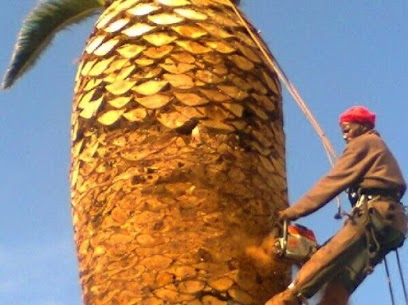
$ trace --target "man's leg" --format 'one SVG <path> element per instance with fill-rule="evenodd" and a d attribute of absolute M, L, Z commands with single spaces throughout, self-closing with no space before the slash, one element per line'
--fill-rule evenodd
<path fill-rule="evenodd" d="M 323 292 L 323 295 L 318 305 L 346 305 L 348 304 L 348 300 L 350 296 L 349 293 L 345 287 L 339 282 L 334 281 L 327 284 Z"/>
<path fill-rule="evenodd" d="M 348 220 L 342 229 L 313 255 L 309 261 L 305 263 L 298 273 L 295 279 L 288 289 L 276 296 L 266 303 L 268 305 L 274 305 L 301 304 L 297 296 L 305 298 L 310 298 L 327 283 L 330 283 L 320 304 L 325 305 L 332 296 L 336 289 L 342 297 L 337 300 L 340 304 L 346 304 L 347 300 L 353 291 L 357 288 L 367 275 L 366 268 L 370 262 L 372 268 L 381 261 L 388 252 L 402 245 L 405 238 L 407 220 L 403 212 L 402 206 L 398 204 L 393 209 L 387 206 L 385 207 L 386 213 L 381 210 L 381 202 L 375 202 L 370 204 L 375 206 L 380 214 L 386 214 L 396 210 L 394 217 L 383 217 L 392 220 L 393 223 L 401 224 L 405 231 L 401 232 L 396 228 L 375 228 L 378 232 L 378 240 L 381 245 L 381 249 L 374 256 L 368 251 L 366 230 L 367 220 L 365 212 L 354 216 L 352 220 Z"/>
<path fill-rule="evenodd" d="M 366 247 L 365 239 L 366 235 L 364 227 L 361 223 L 361 218 L 354 221 L 347 221 L 343 228 L 315 253 L 303 266 L 299 271 L 295 279 L 288 289 L 269 300 L 265 305 L 295 305 L 300 304 L 300 298 L 310 298 L 320 289 L 340 272 L 349 258 L 354 256 L 354 253 L 362 252 Z"/>
<path fill-rule="evenodd" d="M 379 227 L 375 237 L 376 237 L 380 247 L 374 250 L 374 252 L 369 252 L 369 248 L 363 249 L 363 252 L 356 252 L 348 259 L 341 272 L 338 273 L 327 286 L 322 299 L 319 305 L 323 305 L 340 304 L 340 305 L 347 304 L 347 299 L 364 280 L 375 266 L 382 261 L 389 252 L 402 245 L 405 237 L 403 233 L 396 229 L 389 227 Z"/>
<path fill-rule="evenodd" d="M 268 302 L 264 305 L 300 305 L 302 304 L 299 298 L 297 298 L 296 294 L 290 289 L 286 289 L 286 290 L 274 296 L 274 297 L 267 301 Z"/>
<path fill-rule="evenodd" d="M 362 219 L 356 216 L 353 220 L 347 221 L 343 227 L 305 263 L 299 271 L 294 280 L 292 285 L 294 290 L 298 293 L 307 298 L 311 297 L 327 283 L 329 282 L 339 274 L 350 259 L 354 257 L 358 254 L 366 251 L 366 231 Z"/>

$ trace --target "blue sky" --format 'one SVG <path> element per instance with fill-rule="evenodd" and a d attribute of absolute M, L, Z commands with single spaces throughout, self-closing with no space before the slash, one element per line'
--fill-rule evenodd
<path fill-rule="evenodd" d="M 0 303 L 14 305 L 78 305 L 81 301 L 70 215 L 68 178 L 70 141 L 69 137 L 72 90 L 76 64 L 95 19 L 91 19 L 60 34 L 35 68 L 16 84 L 12 90 L 0 92 L 0 167 L 2 171 L 0 190 Z M 378 129 L 400 162 L 404 174 L 408 179 L 408 145 L 405 134 L 408 130 L 408 96 L 406 89 L 408 82 L 408 2 L 404 0 L 384 1 L 333 1 L 321 0 L 309 1 L 243 0 L 242 9 L 259 30 L 286 73 L 305 100 L 338 152 L 344 147 L 337 125 L 338 114 L 354 104 L 364 104 L 378 115 Z M 287 143 L 287 163 L 290 201 L 298 199 L 330 166 L 318 137 L 302 113 L 285 90 L 284 102 Z M 34 0 L 4 1 L 0 13 L 0 26 L 3 30 L 0 35 L 0 72 L 5 70 L 22 20 L 35 4 Z M 352 304 L 391 304 L 384 269 L 381 264 L 352 297 Z M 324 241 L 341 226 L 341 222 L 334 220 L 335 203 L 330 203 L 320 211 L 300 221 L 314 229 L 320 241 Z M 404 299 L 396 272 L 394 278 L 396 305 L 404 305 Z M 408 275 L 408 245 L 401 250 L 404 272 Z M 391 271 L 397 272 L 393 253 L 389 259 Z M 348 202 L 343 198 L 342 203 L 348 209 Z"/>

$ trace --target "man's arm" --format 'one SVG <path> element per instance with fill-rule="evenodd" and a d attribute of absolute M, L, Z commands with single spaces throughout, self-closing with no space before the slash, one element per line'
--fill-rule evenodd
<path fill-rule="evenodd" d="M 335 164 L 331 171 L 327 175 L 323 177 L 300 199 L 288 208 L 281 212 L 280 217 L 292 220 L 308 215 L 319 209 L 349 187 L 359 182 L 367 170 L 367 164 L 370 162 L 367 159 L 368 149 L 364 142 L 364 136 L 352 140 L 347 146 L 343 154 Z"/>

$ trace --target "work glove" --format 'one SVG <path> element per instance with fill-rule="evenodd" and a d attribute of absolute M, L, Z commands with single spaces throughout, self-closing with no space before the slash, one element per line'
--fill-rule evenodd
<path fill-rule="evenodd" d="M 281 223 L 282 222 L 285 220 L 290 221 L 294 221 L 300 218 L 292 213 L 291 212 L 290 208 L 288 208 L 284 210 L 278 212 L 278 219 Z"/>

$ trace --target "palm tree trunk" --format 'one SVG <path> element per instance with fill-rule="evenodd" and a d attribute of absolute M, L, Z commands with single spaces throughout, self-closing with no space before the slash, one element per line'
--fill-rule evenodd
<path fill-rule="evenodd" d="M 289 271 L 277 263 L 261 269 L 246 254 L 246 249 L 259 243 L 270 229 L 275 211 L 287 205 L 283 123 L 280 87 L 275 74 L 268 68 L 258 46 L 238 17 L 232 3 L 226 0 L 115 0 L 99 19 L 85 49 L 77 75 L 72 121 L 72 165 L 71 172 L 73 219 L 85 305 L 120 304 L 187 304 L 194 305 L 261 304 L 287 284 Z"/>

